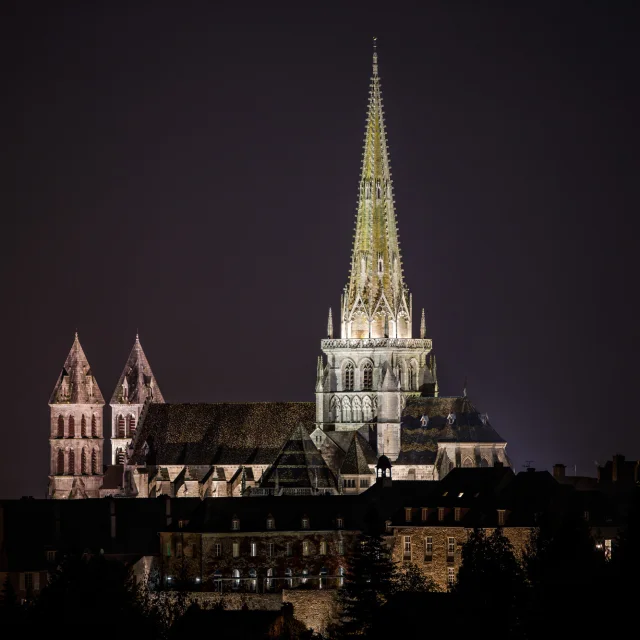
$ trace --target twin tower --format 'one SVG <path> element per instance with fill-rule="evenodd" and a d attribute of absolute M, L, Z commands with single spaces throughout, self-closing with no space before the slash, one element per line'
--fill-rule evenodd
<path fill-rule="evenodd" d="M 103 464 L 104 444 L 103 411 L 105 402 L 76 332 L 74 341 L 49 401 L 50 410 L 50 468 L 48 496 L 52 498 L 83 498 L 100 497 L 99 491 L 103 484 L 104 468 Z M 134 436 L 146 401 L 163 403 L 164 399 L 136 334 L 135 342 L 112 397 L 110 404 L 112 409 L 111 440 L 111 465 L 124 464 L 128 452 L 129 444 Z"/>
<path fill-rule="evenodd" d="M 396 218 L 377 57 L 374 47 L 373 62 L 359 191 L 356 225 L 348 282 L 343 291 L 340 308 L 340 336 L 334 336 L 333 318 L 330 310 L 326 337 L 320 345 L 326 358 L 318 357 L 316 387 L 316 427 L 324 431 L 360 431 L 368 440 L 377 454 L 396 460 L 400 452 L 402 412 L 410 396 L 438 396 L 435 358 L 431 355 L 432 343 L 427 336 L 423 310 L 419 338 L 414 338 L 412 327 L 413 308 L 412 299 L 404 279 Z M 49 491 L 51 497 L 98 497 L 103 475 L 103 399 L 77 336 L 51 397 L 51 469 Z M 125 463 L 129 443 L 135 432 L 147 399 L 160 403 L 164 401 L 137 337 L 135 344 L 111 400 L 112 414 L 112 465 Z"/>

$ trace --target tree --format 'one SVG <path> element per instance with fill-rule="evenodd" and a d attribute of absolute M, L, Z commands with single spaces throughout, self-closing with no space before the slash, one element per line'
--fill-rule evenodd
<path fill-rule="evenodd" d="M 23 615 L 23 610 L 18 600 L 17 596 L 10 578 L 10 574 L 7 574 L 4 582 L 0 599 L 0 625 L 4 628 L 9 628 L 18 626 L 22 623 Z"/>
<path fill-rule="evenodd" d="M 385 603 L 393 588 L 394 568 L 383 540 L 378 533 L 360 534 L 356 541 L 355 548 L 349 558 L 344 585 L 339 594 L 340 614 L 340 624 L 336 631 L 339 636 L 346 638 L 368 635 L 376 609 Z"/>
<path fill-rule="evenodd" d="M 406 563 L 401 570 L 396 570 L 393 582 L 393 589 L 394 593 L 400 593 L 433 592 L 438 590 L 434 581 L 423 573 L 415 563 Z"/>

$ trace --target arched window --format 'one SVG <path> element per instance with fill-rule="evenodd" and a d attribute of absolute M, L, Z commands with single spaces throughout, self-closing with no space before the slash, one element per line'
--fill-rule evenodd
<path fill-rule="evenodd" d="M 287 584 L 290 589 L 293 585 L 292 570 L 291 568 L 286 568 L 285 571 L 285 575 L 287 579 Z"/>
<path fill-rule="evenodd" d="M 410 468 L 408 471 L 408 480 L 415 480 L 416 478 L 416 471 L 414 468 Z"/>
<path fill-rule="evenodd" d="M 330 419 L 335 422 L 341 422 L 341 409 L 340 400 L 335 396 L 331 399 L 330 414 Z"/>
<path fill-rule="evenodd" d="M 373 390 L 373 367 L 371 363 L 367 362 L 364 366 L 362 372 L 363 377 L 362 390 Z"/>
<path fill-rule="evenodd" d="M 415 387 L 415 374 L 414 370 L 412 366 L 409 366 L 408 371 L 408 389 L 412 391 Z"/>
<path fill-rule="evenodd" d="M 354 387 L 354 366 L 352 362 L 348 362 L 344 368 L 343 375 L 343 389 L 346 391 L 353 391 Z"/>
<path fill-rule="evenodd" d="M 222 572 L 218 570 L 216 570 L 213 575 L 214 591 L 222 591 Z"/>
<path fill-rule="evenodd" d="M 86 418 L 84 414 L 82 414 L 81 419 L 81 437 L 85 438 L 86 436 L 87 438 L 87 432 L 86 428 L 87 428 Z"/>
<path fill-rule="evenodd" d="M 59 416 L 58 418 L 57 427 L 57 434 L 59 438 L 64 438 L 64 420 L 63 416 Z"/>
<path fill-rule="evenodd" d="M 93 414 L 91 423 L 92 435 L 93 438 L 97 438 L 98 436 L 97 418 L 95 414 Z"/>
<path fill-rule="evenodd" d="M 75 436 L 75 421 L 74 416 L 70 416 L 69 418 L 68 425 L 69 425 L 68 432 L 68 437 L 70 438 L 74 438 Z"/>
<path fill-rule="evenodd" d="M 360 398 L 356 396 L 353 400 L 353 418 L 354 422 L 361 422 L 362 418 L 362 402 Z"/>
<path fill-rule="evenodd" d="M 125 438 L 126 436 L 126 429 L 125 420 L 124 416 L 120 415 L 119 415 L 117 419 L 117 437 L 120 438 Z"/>
<path fill-rule="evenodd" d="M 302 572 L 302 584 L 306 584 L 307 583 L 309 571 L 305 568 Z"/>
<path fill-rule="evenodd" d="M 483 457 L 480 462 L 480 467 L 488 467 L 489 465 L 489 464 L 487 459 Z"/>
<path fill-rule="evenodd" d="M 81 454 L 81 472 L 84 476 L 89 474 L 88 463 L 87 453 L 85 448 L 83 448 Z"/>
<path fill-rule="evenodd" d="M 470 457 L 466 457 L 463 462 L 462 465 L 463 467 L 467 468 L 474 467 L 472 459 Z"/>
<path fill-rule="evenodd" d="M 338 586 L 341 587 L 344 585 L 344 579 L 345 571 L 344 569 L 341 565 L 338 569 L 338 577 L 339 575 L 338 582 Z"/>
<path fill-rule="evenodd" d="M 116 459 L 116 463 L 120 465 L 124 465 L 125 463 L 125 454 L 124 450 L 119 448 L 117 451 Z"/>
<path fill-rule="evenodd" d="M 100 474 L 100 470 L 98 460 L 97 450 L 93 448 L 91 456 L 91 467 L 92 465 L 93 474 Z"/>
<path fill-rule="evenodd" d="M 363 418 L 366 423 L 372 419 L 372 405 L 371 400 L 369 396 L 365 396 L 363 400 Z"/>
<path fill-rule="evenodd" d="M 65 460 L 64 451 L 60 448 L 57 453 L 57 475 L 64 475 L 65 469 Z"/>
<path fill-rule="evenodd" d="M 237 569 L 233 569 L 232 574 L 233 578 L 232 587 L 236 590 L 240 588 L 240 571 Z"/>
<path fill-rule="evenodd" d="M 136 419 L 134 415 L 130 415 L 128 420 L 129 424 L 129 434 L 132 438 L 135 434 L 136 428 Z"/>
<path fill-rule="evenodd" d="M 75 475 L 75 452 L 72 448 L 69 452 L 69 465 L 68 474 L 71 475 Z"/>
<path fill-rule="evenodd" d="M 342 399 L 342 422 L 351 422 L 351 404 L 350 400 L 348 396 L 344 396 Z"/>
<path fill-rule="evenodd" d="M 255 569 L 250 569 L 249 571 L 249 575 L 250 579 L 249 584 L 250 590 L 254 592 L 257 591 L 257 573 Z"/>
<path fill-rule="evenodd" d="M 274 569 L 271 568 L 267 569 L 267 573 L 266 588 L 270 591 L 273 587 L 273 578 L 272 580 L 273 574 L 273 570 Z"/>

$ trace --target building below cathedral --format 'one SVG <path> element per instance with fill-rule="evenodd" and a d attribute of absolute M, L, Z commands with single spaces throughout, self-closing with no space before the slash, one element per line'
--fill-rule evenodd
<path fill-rule="evenodd" d="M 315 402 L 180 404 L 166 403 L 137 336 L 111 399 L 111 461 L 104 467 L 104 400 L 77 335 L 51 396 L 49 497 L 57 499 L 120 496 L 143 498 L 158 496 L 204 498 L 343 495 L 365 492 L 373 482 L 377 461 L 382 457 L 392 464 L 395 480 L 442 480 L 454 467 L 510 466 L 505 442 L 493 428 L 486 413 L 480 413 L 466 396 L 444 397 L 439 394 L 436 359 L 422 310 L 418 338 L 413 335 L 413 298 L 404 280 L 385 127 L 377 55 L 374 49 L 351 268 L 340 300 L 339 337 L 335 336 L 331 308 L 316 370 Z"/>

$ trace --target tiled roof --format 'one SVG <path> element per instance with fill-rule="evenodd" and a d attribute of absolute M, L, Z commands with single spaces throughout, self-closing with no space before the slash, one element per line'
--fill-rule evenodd
<path fill-rule="evenodd" d="M 141 422 L 132 457 L 132 464 L 165 465 L 176 465 L 271 464 L 295 427 L 301 424 L 311 426 L 315 419 L 315 403 L 297 403 L 274 402 L 270 403 L 168 404 L 150 404 L 145 417 Z M 146 442 L 149 449 L 146 456 L 143 449 Z"/>
<path fill-rule="evenodd" d="M 374 475 L 368 464 L 376 464 L 376 457 L 368 443 L 361 434 L 354 432 L 355 433 L 340 469 L 341 475 Z"/>

